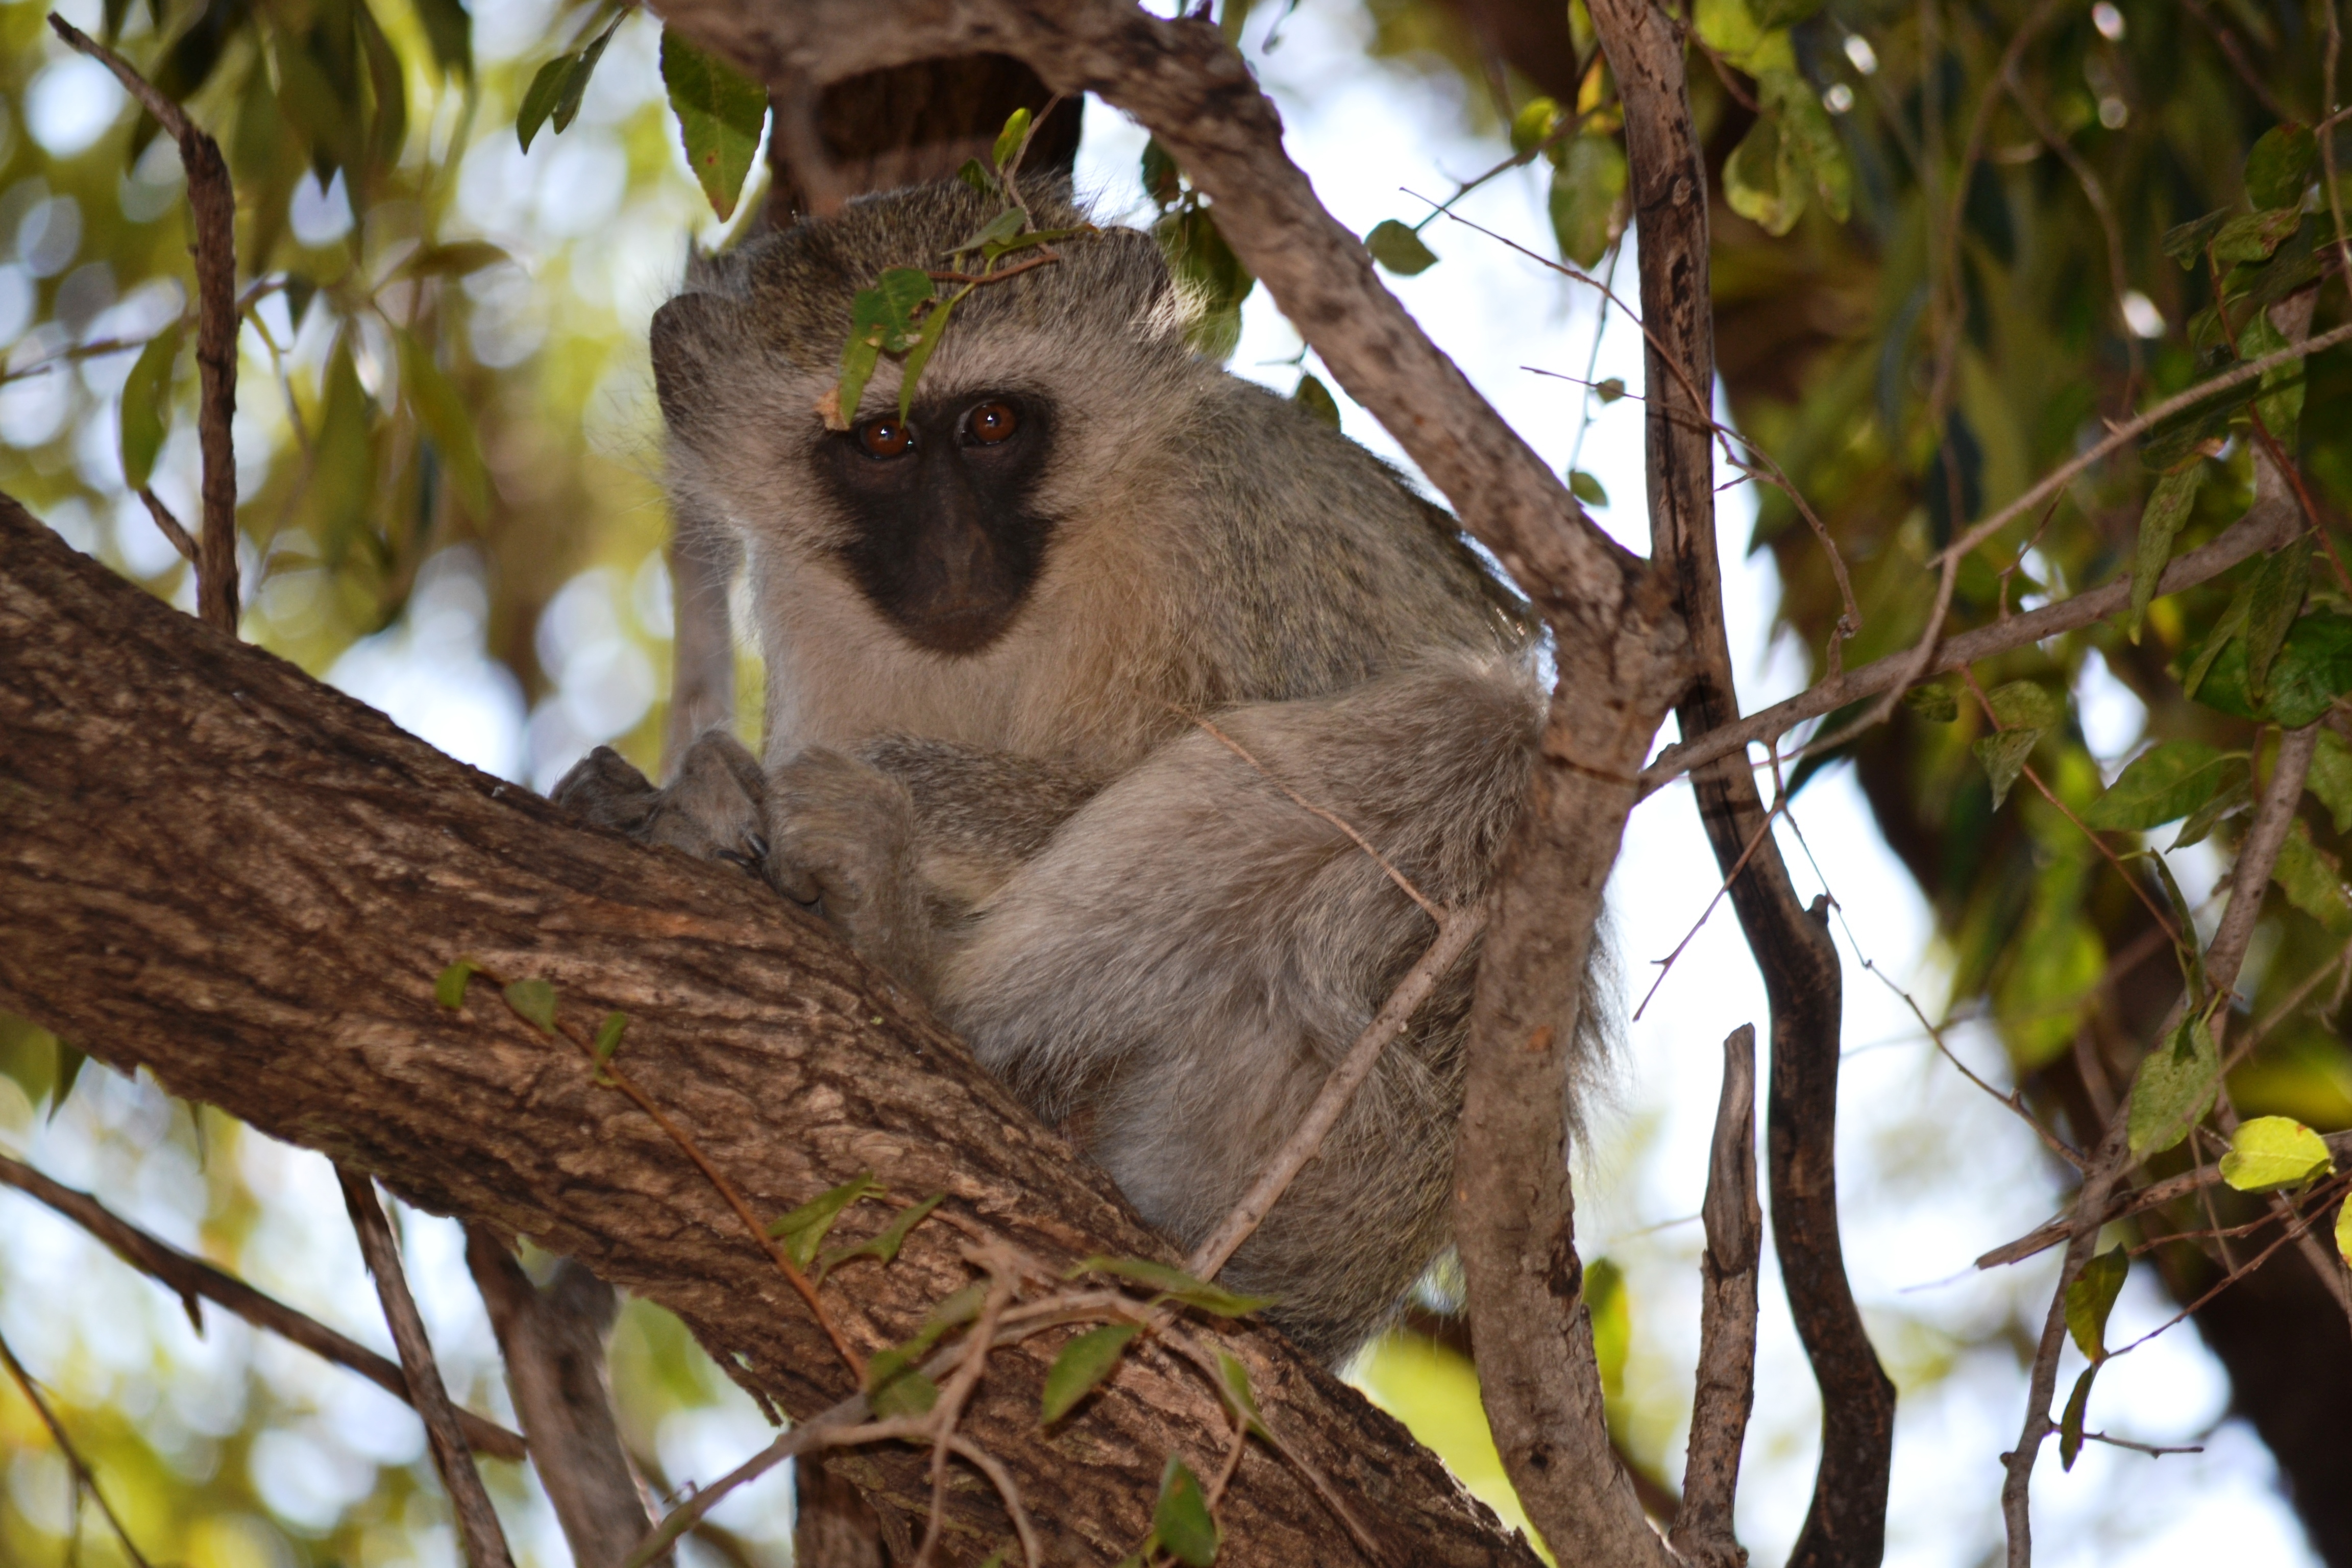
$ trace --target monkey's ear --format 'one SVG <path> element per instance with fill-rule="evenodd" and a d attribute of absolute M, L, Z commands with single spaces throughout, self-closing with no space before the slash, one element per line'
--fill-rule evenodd
<path fill-rule="evenodd" d="M 709 413 L 719 367 L 740 336 L 732 302 L 713 293 L 691 292 L 675 297 L 657 310 L 651 324 L 650 347 L 659 404 L 666 422 L 673 431 L 684 431 Z"/>

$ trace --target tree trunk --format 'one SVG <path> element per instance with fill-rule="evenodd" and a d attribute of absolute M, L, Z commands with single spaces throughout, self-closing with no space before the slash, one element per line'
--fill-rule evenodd
<path fill-rule="evenodd" d="M 617 1061 L 766 1217 L 869 1170 L 899 1199 L 947 1193 L 946 1213 L 918 1228 L 896 1264 L 849 1263 L 824 1285 L 828 1310 L 862 1353 L 901 1341 L 970 1274 L 959 1253 L 966 1235 L 998 1237 L 1059 1268 L 1094 1253 L 1174 1258 L 1096 1171 L 976 1066 L 961 1045 L 820 927 L 735 871 L 583 827 L 530 794 L 454 763 L 283 662 L 203 627 L 71 551 L 13 502 L 0 501 L 0 1001 L 125 1072 L 146 1066 L 165 1087 L 373 1174 L 420 1206 L 537 1242 L 678 1313 L 720 1365 L 759 1396 L 804 1417 L 852 1391 L 808 1311 L 685 1153 L 625 1097 L 598 1086 L 578 1049 L 520 1021 L 480 979 L 458 1012 L 436 1005 L 434 976 L 462 953 L 500 977 L 551 981 L 565 1018 L 593 1029 L 609 1009 L 630 1016 Z M 1120 1557 L 1144 1536 L 1166 1457 L 1213 1467 L 1231 1430 L 1215 1394 L 1171 1352 L 1147 1344 L 1087 1406 L 1046 1434 L 1036 1422 L 1040 1384 L 1066 1330 L 998 1352 L 962 1427 L 1012 1470 L 1055 1563 Z M 1245 1364 L 1271 1427 L 1336 1487 L 1399 1563 L 1531 1564 L 1535 1559 L 1399 1427 L 1264 1327 L 1198 1325 Z M 1346 1533 L 1296 1468 L 1254 1447 L 1222 1509 L 1232 1565 L 1352 1562 Z M 899 1445 L 845 1453 L 837 1464 L 901 1528 L 928 1508 L 927 1456 Z M 1003 1513 L 982 1485 L 950 1487 L 947 1562 L 976 1562 L 1012 1541 Z M 845 1239 L 878 1231 L 887 1211 L 863 1204 L 843 1217 Z"/>

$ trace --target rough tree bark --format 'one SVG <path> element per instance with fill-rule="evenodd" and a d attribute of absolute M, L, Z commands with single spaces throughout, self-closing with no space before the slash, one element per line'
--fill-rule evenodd
<path fill-rule="evenodd" d="M 220 637 L 77 555 L 12 502 L 0 502 L 0 1001 L 124 1071 L 145 1066 L 168 1088 L 377 1176 L 414 1204 L 541 1244 L 677 1312 L 730 1375 L 785 1411 L 809 1415 L 850 1391 L 809 1314 L 686 1156 L 621 1095 L 595 1087 L 583 1059 L 508 1013 L 483 982 L 457 1013 L 435 1005 L 435 973 L 463 952 L 504 975 L 545 977 L 589 1024 L 613 1007 L 631 1015 L 622 1061 L 765 1215 L 868 1170 L 902 1198 L 944 1191 L 955 1217 L 1061 1266 L 1095 1252 L 1173 1258 L 1068 1144 L 1041 1126 L 912 1003 L 809 921 L 737 873 L 583 828 L 538 798 L 454 763 L 278 659 Z M 999 1353 L 965 1428 L 1012 1468 L 1056 1561 L 1119 1557 L 1142 1536 L 1166 1456 L 1213 1465 L 1230 1430 L 1215 1395 L 1169 1353 L 1149 1349 L 1079 1414 L 1044 1435 L 1034 1402 L 1058 1332 Z M 1401 1563 L 1534 1563 L 1402 1429 L 1264 1328 L 1241 1326 L 1220 1340 L 1247 1365 L 1272 1425 L 1350 1500 Z M 1224 1505 L 1229 1562 L 1273 1567 L 1352 1560 L 1344 1533 L 1296 1470 L 1254 1448 Z M 837 1321 L 866 1352 L 899 1340 L 966 1277 L 951 1224 L 920 1226 L 896 1265 L 848 1264 L 826 1288 Z M 896 1447 L 845 1455 L 841 1464 L 901 1527 L 927 1506 L 926 1456 Z M 949 1561 L 976 1562 L 1011 1536 L 985 1487 L 951 1489 Z M 878 1230 L 887 1215 L 866 1205 L 844 1220 L 846 1236 Z"/>

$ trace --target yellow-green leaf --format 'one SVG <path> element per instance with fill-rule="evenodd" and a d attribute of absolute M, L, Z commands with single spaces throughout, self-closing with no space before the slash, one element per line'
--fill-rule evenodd
<path fill-rule="evenodd" d="M 1246 1367 L 1228 1352 L 1220 1349 L 1218 1355 L 1221 1393 L 1233 1412 L 1253 1430 L 1264 1432 L 1264 1425 Z"/>
<path fill-rule="evenodd" d="M 1220 1544 L 1218 1526 L 1209 1510 L 1198 1478 L 1181 1458 L 1171 1455 L 1166 1464 L 1152 1523 L 1161 1546 L 1189 1568 L 1212 1568 Z"/>
<path fill-rule="evenodd" d="M 1609 503 L 1605 489 L 1594 475 L 1580 468 L 1571 471 L 1569 477 L 1570 488 L 1573 496 L 1580 502 L 1591 507 L 1606 508 Z"/>
<path fill-rule="evenodd" d="M 1528 100 L 1513 117 L 1508 136 L 1514 153 L 1523 156 L 1536 150 L 1551 133 L 1560 117 L 1560 106 L 1549 97 L 1539 96 Z"/>
<path fill-rule="evenodd" d="M 2084 1442 L 2087 1401 L 2099 1364 L 2095 1360 L 2092 1365 L 2085 1367 L 2076 1381 L 2064 1409 L 2060 1426 L 2062 1469 L 2070 1470 Z"/>
<path fill-rule="evenodd" d="M 895 1260 L 909 1233 L 941 1203 L 946 1195 L 943 1191 L 904 1209 L 881 1233 L 863 1243 L 826 1250 L 819 1258 L 815 1279 L 821 1280 L 837 1266 L 857 1257 L 873 1257 L 886 1265 Z"/>
<path fill-rule="evenodd" d="M 442 1008 L 454 1010 L 462 1006 L 467 983 L 472 975 L 478 972 L 478 965 L 469 959 L 460 958 L 441 971 L 436 977 L 435 987 L 436 1001 Z"/>
<path fill-rule="evenodd" d="M 163 439 L 174 364 L 184 336 L 184 322 L 177 320 L 147 342 L 121 388 L 120 426 L 121 457 L 126 487 L 133 491 L 147 488 Z"/>
<path fill-rule="evenodd" d="M 808 1268 L 839 1215 L 851 1204 L 882 1189 L 869 1171 L 831 1189 L 769 1223 L 768 1235 L 783 1242 L 787 1253 L 798 1268 Z"/>
<path fill-rule="evenodd" d="M 554 1033 L 557 1001 L 557 990 L 545 979 L 527 978 L 509 983 L 504 989 L 504 997 L 511 1010 L 545 1034 Z"/>
<path fill-rule="evenodd" d="M 2348 1267 L 2352 1267 L 2352 1202 L 2347 1202 L 2340 1207 L 2334 1236 L 2339 1256 Z"/>
<path fill-rule="evenodd" d="M 1760 115 L 1724 163 L 1723 177 L 1726 199 L 1732 210 L 1776 237 L 1788 235 L 1801 216 L 1807 199 L 1806 189 L 1796 178 L 1793 153 L 1785 142 L 1775 119 Z"/>
<path fill-rule="evenodd" d="M 1324 383 L 1311 373 L 1302 373 L 1301 379 L 1293 395 L 1293 401 L 1318 420 L 1335 429 L 1340 426 L 1342 417 L 1335 398 Z"/>
<path fill-rule="evenodd" d="M 2105 1359 L 2107 1353 L 2104 1342 L 2104 1329 L 2129 1270 L 2129 1255 L 2124 1247 L 2120 1245 L 2086 1261 L 2080 1274 L 2066 1288 L 2063 1309 L 2067 1328 L 2078 1349 L 2094 1363 Z"/>
<path fill-rule="evenodd" d="M 1015 109 L 1007 118 L 993 146 L 992 153 L 993 163 L 999 171 L 1008 169 L 1026 141 L 1033 116 L 1025 106 Z"/>
<path fill-rule="evenodd" d="M 1097 1328 L 1075 1336 L 1057 1355 L 1045 1378 L 1041 1403 L 1041 1423 L 1051 1424 L 1068 1412 L 1115 1369 L 1129 1343 L 1140 1332 L 1139 1325 L 1121 1323 Z"/>
<path fill-rule="evenodd" d="M 2241 1123 L 2218 1167 L 2224 1182 L 2242 1192 L 2262 1192 L 2296 1185 L 2334 1170 L 2328 1146 L 2315 1131 L 2291 1118 L 2276 1115 L 2255 1118 Z"/>
<path fill-rule="evenodd" d="M 660 71 L 688 163 L 716 216 L 723 220 L 730 216 L 753 162 L 769 108 L 765 88 L 666 27 L 660 44 Z"/>
<path fill-rule="evenodd" d="M 1088 1272 L 1098 1272 L 1130 1280 L 1159 1291 L 1160 1300 L 1175 1300 L 1218 1316 L 1235 1317 L 1249 1314 L 1273 1303 L 1272 1299 L 1242 1295 L 1200 1280 L 1180 1269 L 1146 1259 L 1113 1258 L 1098 1255 L 1087 1258 L 1069 1272 L 1072 1279 Z"/>
<path fill-rule="evenodd" d="M 2216 1043 L 2203 1017 L 2192 1016 L 2179 1026 L 2171 1038 L 2150 1050 L 2137 1072 L 2130 1095 L 2127 1127 L 2130 1152 L 2137 1159 L 2168 1150 L 2181 1142 L 2212 1102 L 2221 1066 Z"/>
<path fill-rule="evenodd" d="M 1618 210 L 1624 195 L 1628 175 L 1624 152 L 1612 138 L 1589 133 L 1569 141 L 1550 178 L 1547 212 L 1562 258 L 1580 268 L 1591 268 L 1601 259 L 1618 229 Z"/>
<path fill-rule="evenodd" d="M 1380 222 L 1365 237 L 1364 244 L 1375 261 L 1388 270 L 1401 276 L 1414 276 L 1431 267 L 1439 259 L 1411 226 L 1392 219 Z"/>
<path fill-rule="evenodd" d="M 1623 1373 L 1630 1356 L 1633 1324 L 1630 1299 L 1622 1269 L 1609 1258 L 1600 1258 L 1585 1267 L 1582 1289 L 1591 1324 L 1596 1357 L 1605 1395 L 1622 1399 Z"/>
<path fill-rule="evenodd" d="M 478 519 L 487 520 L 491 500 L 490 482 L 472 416 L 460 394 L 435 361 L 432 353 L 406 329 L 396 332 L 403 388 L 412 410 L 433 441 L 459 495 Z"/>
<path fill-rule="evenodd" d="M 600 1067 L 608 1062 L 620 1047 L 628 1019 L 625 1012 L 615 1010 L 608 1012 L 601 1022 L 593 1038 L 593 1060 Z"/>

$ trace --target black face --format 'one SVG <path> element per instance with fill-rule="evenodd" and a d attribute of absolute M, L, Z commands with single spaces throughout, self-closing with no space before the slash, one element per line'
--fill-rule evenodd
<path fill-rule="evenodd" d="M 1036 511 L 1030 500 L 1048 455 L 1051 418 L 1043 402 L 1013 394 L 979 394 L 918 405 L 903 423 L 893 414 L 874 416 L 826 441 L 819 468 L 856 527 L 842 554 L 864 593 L 910 640 L 935 652 L 973 654 L 992 644 L 1010 626 L 1040 572 L 1052 521 Z"/>

